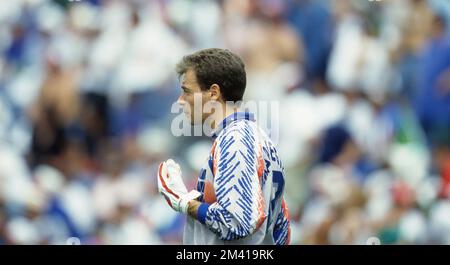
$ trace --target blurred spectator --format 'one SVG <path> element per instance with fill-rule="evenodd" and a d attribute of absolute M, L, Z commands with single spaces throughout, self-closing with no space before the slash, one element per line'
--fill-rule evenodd
<path fill-rule="evenodd" d="M 446 30 L 447 25 L 443 17 L 436 15 L 434 19 L 433 27 L 430 36 L 430 38 L 421 54 L 421 64 L 419 80 L 419 88 L 418 93 L 415 99 L 416 103 L 416 110 L 420 121 L 429 142 L 433 144 L 433 137 L 437 135 L 450 133 L 450 94 L 448 93 L 450 85 L 449 81 L 450 71 L 450 40 Z"/>

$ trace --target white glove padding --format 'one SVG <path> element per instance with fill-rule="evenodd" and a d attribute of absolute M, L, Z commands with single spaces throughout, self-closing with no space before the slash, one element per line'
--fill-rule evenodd
<path fill-rule="evenodd" d="M 170 206 L 175 210 L 179 212 L 187 213 L 189 201 L 197 198 L 201 196 L 200 192 L 193 190 L 188 193 L 185 185 L 182 178 L 182 173 L 179 165 L 171 159 L 159 164 L 158 175 L 158 186 L 159 192 L 163 195 Z"/>

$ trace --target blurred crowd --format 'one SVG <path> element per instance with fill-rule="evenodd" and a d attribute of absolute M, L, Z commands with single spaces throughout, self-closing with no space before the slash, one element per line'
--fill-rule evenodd
<path fill-rule="evenodd" d="M 202 48 L 217 47 L 228 48 L 241 56 L 246 64 L 247 76 L 246 100 L 271 100 L 279 102 L 279 137 L 277 144 L 286 172 L 286 198 L 292 222 L 291 244 L 365 244 L 369 237 L 378 237 L 382 244 L 450 244 L 450 2 L 446 0 L 195 0 L 17 0 L 0 2 L 0 244 L 65 244 L 70 236 L 79 238 L 82 244 L 180 244 L 185 217 L 174 212 L 157 193 L 156 168 L 160 161 L 172 158 L 180 163 L 187 186 L 194 188 L 199 168 L 209 153 L 211 139 L 204 137 L 174 137 L 170 130 L 173 114 L 170 110 L 181 90 L 173 67 L 182 56 Z"/>

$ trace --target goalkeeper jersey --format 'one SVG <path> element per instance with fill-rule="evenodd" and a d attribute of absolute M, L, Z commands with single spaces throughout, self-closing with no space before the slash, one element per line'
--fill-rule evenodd
<path fill-rule="evenodd" d="M 288 212 L 283 196 L 284 186 L 284 168 L 278 156 L 277 151 L 269 137 L 257 126 L 253 114 L 245 112 L 236 112 L 225 119 L 214 131 L 213 135 L 214 141 L 208 158 L 199 174 L 197 185 L 197 189 L 202 195 L 199 199 L 202 203 L 198 210 L 198 221 L 188 215 L 183 238 L 184 244 L 289 244 L 290 238 L 290 224 Z"/>

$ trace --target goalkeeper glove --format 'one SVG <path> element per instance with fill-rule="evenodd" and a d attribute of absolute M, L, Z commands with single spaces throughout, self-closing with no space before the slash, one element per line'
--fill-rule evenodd
<path fill-rule="evenodd" d="M 189 202 L 201 196 L 200 192 L 193 190 L 188 192 L 182 178 L 182 173 L 179 165 L 171 159 L 159 164 L 158 175 L 158 186 L 159 192 L 163 195 L 170 206 L 176 211 L 184 213 L 187 213 Z"/>

